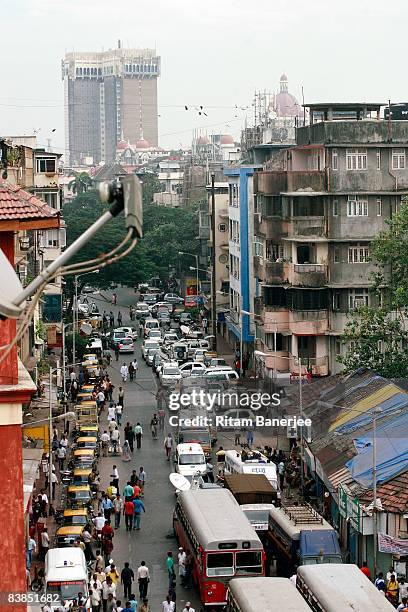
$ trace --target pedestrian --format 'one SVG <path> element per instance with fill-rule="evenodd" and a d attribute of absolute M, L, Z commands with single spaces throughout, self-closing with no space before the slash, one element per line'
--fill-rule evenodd
<path fill-rule="evenodd" d="M 135 499 L 137 497 L 141 497 L 141 489 L 137 481 L 133 486 L 133 499 Z"/>
<path fill-rule="evenodd" d="M 188 602 L 186 602 L 186 605 L 182 612 L 195 612 L 195 610 L 192 606 L 191 608 L 191 604 L 188 600 Z"/>
<path fill-rule="evenodd" d="M 117 294 L 114 292 L 112 295 L 112 304 L 116 305 L 117 303 Z"/>
<path fill-rule="evenodd" d="M 184 551 L 183 547 L 179 547 L 178 558 L 179 574 L 181 585 L 182 586 L 186 585 L 185 584 L 185 580 L 186 570 L 185 566 L 186 556 L 187 556 L 185 551 Z"/>
<path fill-rule="evenodd" d="M 284 461 L 281 460 L 278 465 L 278 469 L 279 483 L 280 489 L 282 492 L 284 487 L 285 471 L 285 465 Z"/>
<path fill-rule="evenodd" d="M 122 406 L 123 409 L 124 407 L 124 390 L 122 386 L 120 386 L 118 392 L 118 404 Z M 126 365 L 125 363 L 124 365 Z"/>
<path fill-rule="evenodd" d="M 116 363 L 119 359 L 119 347 L 118 343 L 115 343 L 114 347 L 115 357 Z"/>
<path fill-rule="evenodd" d="M 169 550 L 167 553 L 166 564 L 166 568 L 167 566 L 169 580 L 173 580 L 173 578 L 175 578 L 174 564 L 173 553 Z"/>
<path fill-rule="evenodd" d="M 157 439 L 158 421 L 156 414 L 153 414 L 153 416 L 151 420 L 150 425 L 152 436 L 153 439 Z"/>
<path fill-rule="evenodd" d="M 159 408 L 158 413 L 159 426 L 159 430 L 162 431 L 164 430 L 165 418 L 165 411 L 163 408 Z"/>
<path fill-rule="evenodd" d="M 59 485 L 57 477 L 55 473 L 54 466 L 51 474 L 51 478 L 52 496 L 52 500 L 55 500 L 55 496 L 56 486 L 58 483 Z"/>
<path fill-rule="evenodd" d="M 117 404 L 116 407 L 116 420 L 119 426 L 121 426 L 122 416 L 123 411 L 123 407 L 121 404 Z"/>
<path fill-rule="evenodd" d="M 123 497 L 125 498 L 125 502 L 127 498 L 133 499 L 133 487 L 130 481 L 128 481 L 123 491 Z"/>
<path fill-rule="evenodd" d="M 170 458 L 173 447 L 173 439 L 171 433 L 168 433 L 164 441 L 164 446 L 166 454 L 167 461 L 170 461 Z"/>
<path fill-rule="evenodd" d="M 136 426 L 134 428 L 134 432 L 136 440 L 137 448 L 138 449 L 140 449 L 141 448 L 143 432 L 140 422 L 137 422 Z"/>
<path fill-rule="evenodd" d="M 175 610 L 175 602 L 172 601 L 170 595 L 167 595 L 166 599 L 162 602 L 162 612 L 174 612 Z"/>
<path fill-rule="evenodd" d="M 112 453 L 118 454 L 120 450 L 120 433 L 117 425 L 116 424 L 114 428 L 111 432 L 111 438 L 110 436 L 112 447 Z M 110 422 L 113 423 L 115 422 Z"/>
<path fill-rule="evenodd" d="M 137 612 L 151 612 L 151 610 L 150 606 L 148 602 L 148 598 L 144 598 L 143 601 L 143 602 L 139 608 L 139 611 Z M 124 612 L 123 609 L 122 612 Z"/>
<path fill-rule="evenodd" d="M 395 574 L 391 574 L 390 578 L 387 582 L 386 589 L 386 594 L 391 603 L 394 605 L 398 603 L 398 599 L 399 585 L 397 580 Z"/>
<path fill-rule="evenodd" d="M 114 315 L 112 311 L 110 311 L 109 315 L 109 319 L 110 327 L 113 327 L 114 325 Z"/>
<path fill-rule="evenodd" d="M 47 527 L 45 525 L 44 527 L 40 537 L 41 539 L 41 560 L 45 561 L 45 557 L 49 549 L 50 545 L 50 540 Z"/>
<path fill-rule="evenodd" d="M 251 426 L 247 427 L 246 436 L 248 446 L 251 446 L 253 443 L 254 438 L 253 434 L 253 430 Z"/>
<path fill-rule="evenodd" d="M 143 503 L 138 496 L 133 501 L 134 508 L 133 527 L 134 530 L 140 530 L 141 520 L 141 515 L 142 511 L 145 512 L 145 507 Z"/>
<path fill-rule="evenodd" d="M 150 576 L 148 567 L 146 565 L 145 561 L 141 561 L 141 564 L 138 569 L 137 573 L 139 588 L 140 599 L 144 599 L 147 597 L 148 585 L 150 581 Z"/>
<path fill-rule="evenodd" d="M 122 325 L 122 315 L 121 311 L 119 311 L 117 316 L 118 326 L 121 327 Z"/>
<path fill-rule="evenodd" d="M 108 597 L 106 604 L 106 612 L 117 612 L 116 601 L 115 597 L 111 592 L 110 594 L 109 592 Z"/>
<path fill-rule="evenodd" d="M 115 520 L 115 529 L 118 529 L 120 526 L 121 517 L 123 510 L 123 500 L 118 492 L 116 495 L 115 499 L 113 500 L 113 504 Z"/>
<path fill-rule="evenodd" d="M 125 498 L 123 513 L 125 517 L 125 521 L 126 531 L 131 531 L 133 526 L 134 514 L 134 505 L 132 500 L 130 496 Z"/>
<path fill-rule="evenodd" d="M 133 367 L 134 371 L 134 378 L 136 381 L 136 377 L 138 370 L 139 367 L 138 364 L 136 357 L 135 357 L 132 362 Z"/>
<path fill-rule="evenodd" d="M 184 563 L 185 567 L 185 573 L 184 586 L 186 589 L 190 589 L 192 580 L 193 558 L 193 557 L 190 550 L 186 548 L 186 558 Z"/>
<path fill-rule="evenodd" d="M 130 601 L 129 601 L 132 612 L 136 612 L 138 604 L 136 597 L 134 593 L 132 593 L 130 597 Z"/>
<path fill-rule="evenodd" d="M 375 587 L 379 590 L 384 592 L 385 593 L 386 588 L 386 584 L 384 578 L 383 572 L 379 572 L 379 573 L 376 579 L 375 580 Z"/>
<path fill-rule="evenodd" d="M 399 598 L 401 601 L 403 597 L 407 597 L 408 599 L 408 585 L 403 577 L 400 577 L 399 584 Z"/>
<path fill-rule="evenodd" d="M 407 605 L 408 600 L 407 597 L 403 597 L 401 598 L 401 602 L 399 605 L 397 609 L 397 612 L 405 612 L 405 611 L 407 608 L 408 603 Z"/>
<path fill-rule="evenodd" d="M 143 466 L 139 467 L 138 482 L 140 489 L 140 497 L 144 497 L 144 489 L 146 481 L 146 473 L 144 470 Z"/>
<path fill-rule="evenodd" d="M 132 486 L 133 486 L 138 483 L 138 475 L 135 469 L 133 469 L 129 481 Z"/>
<path fill-rule="evenodd" d="M 239 427 L 235 427 L 234 432 L 234 445 L 237 446 L 241 444 L 240 438 L 241 432 Z"/>
<path fill-rule="evenodd" d="M 124 595 L 125 599 L 130 598 L 132 589 L 132 583 L 135 578 L 134 573 L 130 566 L 129 562 L 125 562 L 124 567 L 121 572 L 121 582 L 123 586 L 124 590 Z"/>
<path fill-rule="evenodd" d="M 130 462 L 131 460 L 131 452 L 129 444 L 129 442 L 126 438 L 123 445 L 122 454 L 122 461 L 126 462 Z"/>
<path fill-rule="evenodd" d="M 37 545 L 35 539 L 32 538 L 34 537 L 29 536 L 28 543 L 27 542 L 26 561 L 26 569 L 30 569 L 32 562 L 33 555 L 36 551 L 37 549 Z"/>
<path fill-rule="evenodd" d="M 370 570 L 367 565 L 367 561 L 363 561 L 362 565 L 361 565 L 360 570 L 370 581 L 371 579 L 371 574 Z"/>
<path fill-rule="evenodd" d="M 111 563 L 108 571 L 106 574 L 106 576 L 111 578 L 112 581 L 116 586 L 120 576 L 118 572 L 114 563 Z"/>
<path fill-rule="evenodd" d="M 96 401 L 98 408 L 99 413 L 103 411 L 105 406 L 105 393 L 101 390 L 97 393 L 96 400 Z"/>
<path fill-rule="evenodd" d="M 125 384 L 127 381 L 129 372 L 128 367 L 125 362 L 123 364 L 120 369 L 120 373 L 122 378 L 122 380 Z"/>
<path fill-rule="evenodd" d="M 98 587 L 98 585 L 96 581 L 92 581 L 90 585 L 91 586 L 90 595 L 90 601 L 92 608 L 92 612 L 100 612 L 100 608 L 102 599 L 102 595 L 101 591 Z"/>
<path fill-rule="evenodd" d="M 128 441 L 131 453 L 133 453 L 134 448 L 135 434 L 133 428 L 129 422 L 128 421 L 124 429 L 124 434 L 125 440 L 127 440 Z"/>
<path fill-rule="evenodd" d="M 133 381 L 134 379 L 134 369 L 133 362 L 131 362 L 128 367 L 129 373 L 129 377 L 130 381 Z"/>
<path fill-rule="evenodd" d="M 106 430 L 105 429 L 102 435 L 101 434 L 101 439 L 102 455 L 107 458 L 108 454 L 109 444 L 110 440 L 110 436 Z"/>
<path fill-rule="evenodd" d="M 60 473 L 64 468 L 64 463 L 66 456 L 66 448 L 63 446 L 59 446 L 59 447 L 57 451 L 57 455 L 59 466 Z"/>
<path fill-rule="evenodd" d="M 108 522 L 110 521 L 110 518 L 113 511 L 113 506 L 112 502 L 109 498 L 105 492 L 104 494 L 103 492 L 100 506 L 103 513 L 104 513 L 105 521 Z"/>
<path fill-rule="evenodd" d="M 108 409 L 108 422 L 112 421 L 116 421 L 116 407 L 114 402 L 110 402 Z"/>
<path fill-rule="evenodd" d="M 104 555 L 104 560 L 107 566 L 109 562 L 112 554 L 113 548 L 113 543 L 111 539 L 108 538 L 103 540 L 102 546 Z"/>
<path fill-rule="evenodd" d="M 119 473 L 116 465 L 114 464 L 112 467 L 112 472 L 110 476 L 112 480 L 112 484 L 117 488 L 115 489 L 119 489 Z"/>

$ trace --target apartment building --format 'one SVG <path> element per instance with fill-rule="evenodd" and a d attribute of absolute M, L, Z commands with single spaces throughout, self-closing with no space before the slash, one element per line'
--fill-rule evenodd
<path fill-rule="evenodd" d="M 254 272 L 256 279 L 255 305 L 258 346 L 265 355 L 260 357 L 267 374 L 298 370 L 298 356 L 302 362 L 304 372 L 307 368 L 318 377 L 342 370 L 337 358 L 346 350 L 340 339 L 349 315 L 357 306 L 373 304 L 374 297 L 370 292 L 371 276 L 376 270 L 375 262 L 370 260 L 370 243 L 379 232 L 387 227 L 386 222 L 400 207 L 402 197 L 408 194 L 408 169 L 406 163 L 408 144 L 408 126 L 406 122 L 383 120 L 380 115 L 381 104 L 309 104 L 310 125 L 297 129 L 296 145 L 272 156 L 254 176 Z"/>

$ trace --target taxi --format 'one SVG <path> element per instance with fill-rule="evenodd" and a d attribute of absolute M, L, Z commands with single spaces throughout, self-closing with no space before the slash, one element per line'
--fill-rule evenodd
<path fill-rule="evenodd" d="M 83 360 L 82 365 L 85 366 L 85 365 L 95 363 L 95 362 L 98 363 L 98 357 L 97 357 L 96 353 L 85 353 L 83 356 Z"/>
<path fill-rule="evenodd" d="M 98 442 L 96 437 L 94 436 L 81 436 L 77 438 L 76 443 L 76 448 L 79 449 L 89 449 L 94 450 L 98 455 Z"/>
<path fill-rule="evenodd" d="M 95 400 L 90 401 L 85 401 L 75 406 L 75 410 L 76 424 L 77 428 L 87 424 L 98 425 L 98 411 L 97 406 Z"/>
<path fill-rule="evenodd" d="M 56 532 L 55 539 L 55 548 L 62 548 L 72 546 L 74 545 L 76 539 L 81 537 L 84 530 L 84 525 L 72 525 L 60 527 Z"/>
<path fill-rule="evenodd" d="M 96 460 L 95 451 L 92 449 L 77 449 L 73 451 L 74 469 L 84 468 L 88 468 L 96 467 Z"/>
<path fill-rule="evenodd" d="M 63 515 L 63 527 L 80 526 L 84 527 L 89 523 L 91 523 L 91 519 L 89 515 L 88 510 L 84 508 L 78 508 L 76 509 L 68 509 L 64 510 Z"/>
<path fill-rule="evenodd" d="M 84 425 L 79 427 L 79 433 L 80 437 L 94 437 L 98 438 L 99 436 L 99 429 L 98 425 Z"/>
<path fill-rule="evenodd" d="M 89 484 L 89 477 L 92 473 L 92 469 L 90 468 L 76 468 L 73 473 L 72 480 L 72 484 L 75 485 L 84 485 Z"/>
<path fill-rule="evenodd" d="M 94 390 L 81 390 L 77 395 L 77 402 L 80 404 L 85 401 L 90 401 L 94 400 L 93 391 Z"/>
<path fill-rule="evenodd" d="M 84 507 L 90 504 L 92 500 L 92 493 L 89 485 L 87 484 L 85 485 L 70 485 L 67 489 L 67 503 L 68 507 L 73 508 Z"/>

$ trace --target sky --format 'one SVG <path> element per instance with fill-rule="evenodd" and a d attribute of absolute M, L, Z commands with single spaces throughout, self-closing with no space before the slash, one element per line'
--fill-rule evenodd
<path fill-rule="evenodd" d="M 51 136 L 54 150 L 64 152 L 64 109 L 61 61 L 67 51 L 96 51 L 116 47 L 119 38 L 124 46 L 156 49 L 161 58 L 161 74 L 158 85 L 159 144 L 164 147 L 189 146 L 194 129 L 207 133 L 231 133 L 237 140 L 245 120 L 253 122 L 253 98 L 255 90 L 278 90 L 280 74 L 287 73 L 290 91 L 302 102 L 302 86 L 306 102 L 348 101 L 399 102 L 408 100 L 404 66 L 408 2 L 404 0 L 340 0 L 251 0 L 144 0 L 0 0 L 2 49 L 0 95 L 0 135 L 16 135 L 37 133 L 39 145 L 44 145 Z M 199 116 L 194 107 L 203 106 L 207 116 Z"/>

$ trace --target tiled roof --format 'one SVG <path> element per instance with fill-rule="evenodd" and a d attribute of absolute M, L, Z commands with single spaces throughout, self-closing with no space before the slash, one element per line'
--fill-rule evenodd
<path fill-rule="evenodd" d="M 21 221 L 32 219 L 41 219 L 58 218 L 58 213 L 43 201 L 32 194 L 24 190 L 19 186 L 10 184 L 0 178 L 0 221 L 16 220 Z"/>
<path fill-rule="evenodd" d="M 382 484 L 377 487 L 377 498 L 379 498 L 385 511 L 396 513 L 404 513 L 408 512 L 408 471 L 407 471 L 400 474 L 387 482 Z M 360 501 L 368 505 L 373 499 L 373 494 L 372 490 L 369 490 L 360 496 Z"/>
<path fill-rule="evenodd" d="M 93 177 L 97 181 L 107 180 L 111 180 L 119 176 L 126 175 L 127 173 L 123 166 L 116 162 L 112 162 L 114 163 L 106 164 L 97 170 Z"/>

